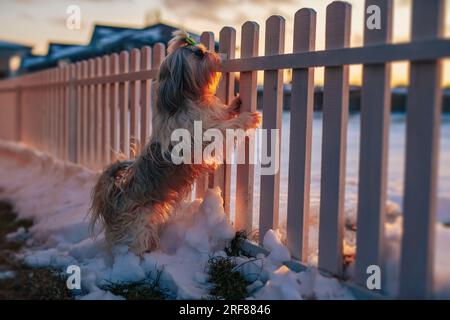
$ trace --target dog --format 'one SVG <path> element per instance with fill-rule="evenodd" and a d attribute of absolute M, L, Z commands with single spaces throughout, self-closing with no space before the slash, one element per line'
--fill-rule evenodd
<path fill-rule="evenodd" d="M 196 179 L 201 175 L 212 172 L 217 166 L 209 161 L 203 161 L 199 164 L 174 164 L 170 158 L 172 147 L 171 135 L 174 129 L 183 128 L 193 133 L 194 121 L 202 121 L 203 131 L 214 127 L 224 133 L 226 129 L 241 129 L 246 130 L 258 127 L 261 122 L 261 115 L 257 112 L 240 112 L 241 101 L 238 95 L 227 106 L 214 95 L 220 79 L 221 59 L 214 51 L 209 51 L 201 44 L 196 43 L 186 32 L 179 30 L 174 33 L 168 45 L 167 55 L 160 67 L 156 84 L 156 104 L 154 113 L 152 134 L 149 141 L 138 155 L 133 159 L 116 162 L 106 167 L 99 177 L 91 193 L 90 224 L 92 233 L 97 223 L 102 223 L 106 242 L 109 247 L 119 244 L 128 245 L 131 251 L 139 255 L 158 248 L 161 228 L 175 210 L 189 194 Z"/>

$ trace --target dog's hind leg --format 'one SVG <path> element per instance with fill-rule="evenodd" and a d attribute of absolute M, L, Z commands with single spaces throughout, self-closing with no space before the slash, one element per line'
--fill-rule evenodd
<path fill-rule="evenodd" d="M 167 220 L 153 208 L 143 207 L 134 213 L 135 218 L 133 222 L 133 226 L 129 229 L 132 233 L 131 238 L 131 242 L 130 247 L 131 251 L 139 255 L 141 255 L 146 252 L 155 250 L 159 247 L 160 241 L 160 236 L 159 234 L 161 225 Z"/>

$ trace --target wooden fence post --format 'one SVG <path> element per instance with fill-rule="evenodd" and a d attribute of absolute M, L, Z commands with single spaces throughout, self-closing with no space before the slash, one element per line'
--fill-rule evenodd
<path fill-rule="evenodd" d="M 69 101 L 68 109 L 69 116 L 69 120 L 68 145 L 69 143 L 68 150 L 69 154 L 68 156 L 70 161 L 76 163 L 79 161 L 78 154 L 78 130 L 79 126 L 78 121 L 78 116 L 79 102 L 77 99 L 77 90 L 75 82 L 77 78 L 78 64 L 70 64 L 69 69 L 68 89 Z"/>
<path fill-rule="evenodd" d="M 355 270 L 355 281 L 362 286 L 366 286 L 368 265 L 377 265 L 383 268 L 384 231 L 386 203 L 387 169 L 390 117 L 391 107 L 391 88 L 390 83 L 391 77 L 390 64 L 364 65 L 361 107 L 361 126 L 358 209 L 357 226 L 357 250 Z M 392 32 L 393 8 L 391 0 L 366 0 L 366 8 L 375 4 L 380 8 L 381 28 L 371 30 L 365 27 L 365 34 L 364 45 L 390 43 L 392 39 Z"/>
<path fill-rule="evenodd" d="M 110 125 L 111 133 L 110 131 L 111 147 L 110 151 L 111 153 L 111 161 L 116 161 L 118 157 L 117 156 L 120 150 L 119 141 L 119 136 L 120 132 L 119 127 L 120 127 L 119 114 L 119 83 L 115 82 L 111 84 L 110 101 L 111 101 L 110 116 Z M 114 53 L 110 56 L 111 70 L 111 74 L 114 75 L 119 74 L 120 70 L 119 65 L 119 54 Z"/>
<path fill-rule="evenodd" d="M 222 156 L 223 160 L 223 164 L 209 177 L 209 187 L 215 187 L 217 186 L 221 188 L 224 204 L 224 209 L 228 217 L 230 213 L 231 181 L 231 164 L 226 163 L 227 153 L 232 153 L 233 149 L 227 150 L 225 145 L 224 147 Z M 234 59 L 236 46 L 236 30 L 230 27 L 225 27 L 220 31 L 219 40 L 219 52 L 226 55 L 226 59 Z M 222 75 L 217 92 L 217 96 L 226 104 L 229 104 L 234 95 L 234 74 L 230 73 Z"/>
<path fill-rule="evenodd" d="M 59 159 L 64 160 L 64 134 L 65 126 L 64 128 L 65 123 L 64 118 L 65 120 L 65 104 L 64 85 L 63 86 L 64 78 L 64 66 L 60 65 L 57 67 L 58 82 L 57 86 L 58 100 L 57 108 L 58 112 L 58 119 L 57 117 L 58 125 L 58 138 L 57 142 L 58 148 L 58 155 Z"/>
<path fill-rule="evenodd" d="M 433 290 L 433 277 L 435 242 L 435 221 L 437 197 L 437 182 L 439 146 L 439 137 L 441 118 L 441 108 L 442 92 L 441 88 L 442 68 L 441 60 L 431 61 L 412 61 L 410 67 L 410 82 L 407 111 L 406 163 L 404 195 L 404 212 L 402 249 L 400 275 L 400 296 L 404 298 L 420 299 L 431 298 Z M 413 0 L 412 41 L 427 40 L 442 37 L 444 28 L 444 0 Z"/>
<path fill-rule="evenodd" d="M 88 142 L 87 153 L 88 165 L 91 169 L 95 169 L 95 163 L 96 135 L 96 112 L 97 108 L 96 99 L 96 86 L 92 83 L 88 85 L 89 90 L 88 97 L 88 108 L 87 121 L 88 129 L 87 144 Z M 96 73 L 96 63 L 95 59 L 89 59 L 88 63 L 89 73 L 88 78 L 94 78 Z"/>
<path fill-rule="evenodd" d="M 319 268 L 323 271 L 329 272 L 338 276 L 342 276 L 343 266 L 342 256 L 344 223 L 344 203 L 347 128 L 348 119 L 349 66 L 339 66 L 325 68 L 324 98 L 323 111 L 322 155 L 321 184 L 319 242 Z M 350 4 L 338 1 L 330 4 L 327 8 L 326 39 L 326 50 L 348 47 L 350 40 L 351 8 Z"/>
<path fill-rule="evenodd" d="M 63 127 L 64 128 L 63 133 L 63 159 L 68 162 L 69 158 L 69 136 L 70 114 L 70 90 L 69 86 L 70 72 L 70 64 L 65 64 L 63 70 L 63 77 L 64 81 L 63 88 L 64 112 Z"/>
<path fill-rule="evenodd" d="M 104 97 L 103 94 L 104 84 L 98 83 L 95 87 L 95 109 L 94 107 L 95 121 L 93 122 L 95 125 L 94 130 L 94 137 L 91 138 L 95 141 L 95 146 L 93 158 L 94 158 L 94 168 L 98 170 L 102 168 L 103 164 L 102 159 L 104 144 L 102 137 L 103 131 L 103 120 L 104 114 L 103 101 Z M 95 76 L 100 77 L 104 75 L 103 62 L 102 57 L 95 57 Z"/>
<path fill-rule="evenodd" d="M 57 131 L 56 129 L 57 125 L 56 114 L 57 116 L 56 107 L 57 103 L 56 98 L 56 88 L 55 84 L 56 80 L 56 68 L 52 68 L 50 71 L 50 88 L 49 86 L 50 94 L 50 125 L 51 129 L 50 142 L 50 154 L 54 157 L 57 152 L 56 141 Z"/>
<path fill-rule="evenodd" d="M 254 164 L 249 160 L 254 157 L 255 147 L 248 138 L 237 148 L 237 158 L 243 153 L 245 154 L 245 164 L 237 164 L 236 177 L 236 196 L 235 227 L 236 230 L 245 230 L 250 233 L 253 228 L 253 209 L 254 177 Z M 257 101 L 257 71 L 251 71 L 249 72 L 242 72 L 240 75 L 239 91 L 241 100 L 241 112 L 248 111 L 252 112 L 256 111 Z M 241 58 L 247 58 L 257 56 L 259 47 L 259 25 L 255 22 L 249 21 L 243 24 L 241 34 Z"/>
<path fill-rule="evenodd" d="M 203 198 L 205 192 L 208 187 L 208 177 L 206 174 L 199 177 L 196 182 L 196 198 Z M 214 34 L 211 32 L 203 32 L 201 35 L 201 43 L 209 50 L 214 50 L 215 43 L 214 40 Z"/>
<path fill-rule="evenodd" d="M 141 121 L 140 128 L 140 145 L 141 151 L 149 139 L 151 134 L 152 116 L 151 102 L 152 96 L 152 92 L 153 88 L 152 79 L 141 81 L 141 92 L 140 103 L 141 107 L 140 120 Z M 144 46 L 141 50 L 141 70 L 148 70 L 152 69 L 152 50 L 149 46 Z"/>
<path fill-rule="evenodd" d="M 156 43 L 153 47 L 152 52 L 153 50 L 152 59 L 152 68 L 155 69 L 159 69 L 160 66 L 162 62 L 165 57 L 166 51 L 165 45 L 162 43 Z M 156 78 L 152 86 L 151 108 L 151 114 L 152 128 L 154 127 L 153 122 L 153 115 L 155 114 L 156 104 L 156 96 L 157 98 L 156 89 L 156 85 L 154 85 L 156 81 Z"/>
<path fill-rule="evenodd" d="M 288 247 L 294 257 L 307 262 L 308 252 L 310 189 L 311 153 L 314 99 L 314 68 L 294 69 L 292 76 L 292 89 L 290 131 L 288 205 L 287 214 L 287 239 Z M 316 12 L 311 9 L 301 9 L 295 14 L 294 29 L 294 53 L 315 51 L 316 23 Z"/>
<path fill-rule="evenodd" d="M 120 132 L 120 150 L 126 158 L 130 157 L 130 142 L 129 109 L 129 81 L 119 82 L 119 100 Z M 119 56 L 119 61 L 120 73 L 123 74 L 129 72 L 129 53 L 126 51 L 122 51 Z"/>
<path fill-rule="evenodd" d="M 82 139 L 81 143 L 82 153 L 82 164 L 88 167 L 88 120 L 89 122 L 88 113 L 89 108 L 88 103 L 88 86 L 83 84 L 82 90 L 83 94 L 82 113 L 81 125 L 82 133 Z M 82 61 L 82 65 L 83 79 L 88 79 L 88 61 Z"/>
<path fill-rule="evenodd" d="M 278 229 L 280 175 L 279 171 L 280 157 L 281 127 L 283 89 L 283 70 L 266 70 L 264 74 L 263 113 L 263 128 L 269 131 L 267 138 L 267 154 L 275 155 L 275 163 L 270 163 L 270 166 L 274 168 L 276 172 L 273 174 L 261 175 L 260 208 L 259 235 L 259 239 L 261 243 L 266 232 L 270 229 Z M 265 56 L 282 54 L 284 52 L 285 30 L 285 19 L 280 16 L 271 16 L 266 22 L 265 47 Z M 274 138 L 270 132 L 275 129 L 278 129 L 278 142 L 275 146 L 272 150 L 272 139 Z"/>
<path fill-rule="evenodd" d="M 101 152 L 101 163 L 102 167 L 110 163 L 111 161 L 111 134 L 110 136 L 111 128 L 111 95 L 112 85 L 109 83 L 105 83 L 102 87 L 102 106 L 101 104 L 102 112 L 102 116 L 101 120 L 102 124 L 102 131 L 101 135 L 102 139 Z M 102 57 L 103 74 L 108 77 L 111 73 L 111 64 L 109 56 L 106 55 Z"/>
<path fill-rule="evenodd" d="M 130 86 L 130 144 L 132 145 L 133 153 L 138 154 L 140 150 L 141 143 L 140 138 L 139 126 L 140 106 L 140 99 L 141 81 L 131 81 Z M 131 52 L 130 72 L 135 72 L 139 71 L 141 66 L 141 62 L 140 51 L 137 49 L 132 49 Z"/>

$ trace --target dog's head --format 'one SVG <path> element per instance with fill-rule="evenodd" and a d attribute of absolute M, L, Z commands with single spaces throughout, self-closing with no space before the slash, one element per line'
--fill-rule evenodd
<path fill-rule="evenodd" d="M 220 73 L 221 61 L 219 55 L 212 51 L 207 50 L 203 44 L 198 44 L 193 41 L 186 32 L 178 30 L 172 35 L 174 36 L 169 43 L 167 56 L 163 61 L 159 69 L 158 88 L 158 98 L 157 105 L 159 110 L 173 115 L 182 108 L 187 100 L 193 101 L 197 101 L 209 95 L 214 95 L 220 78 Z"/>

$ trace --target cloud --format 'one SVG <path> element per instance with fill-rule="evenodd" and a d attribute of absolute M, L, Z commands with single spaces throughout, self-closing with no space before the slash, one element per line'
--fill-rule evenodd
<path fill-rule="evenodd" d="M 260 10 L 263 8 L 268 9 L 288 5 L 296 4 L 297 6 L 301 6 L 300 1 L 298 0 L 278 0 L 275 5 L 272 0 L 164 0 L 164 7 L 176 15 L 183 16 L 189 16 L 209 21 L 232 23 L 241 23 L 247 20 L 250 20 L 254 12 L 249 12 L 248 8 L 253 6 L 256 10 Z M 231 17 L 222 13 L 229 10 L 233 10 L 233 14 Z"/>

